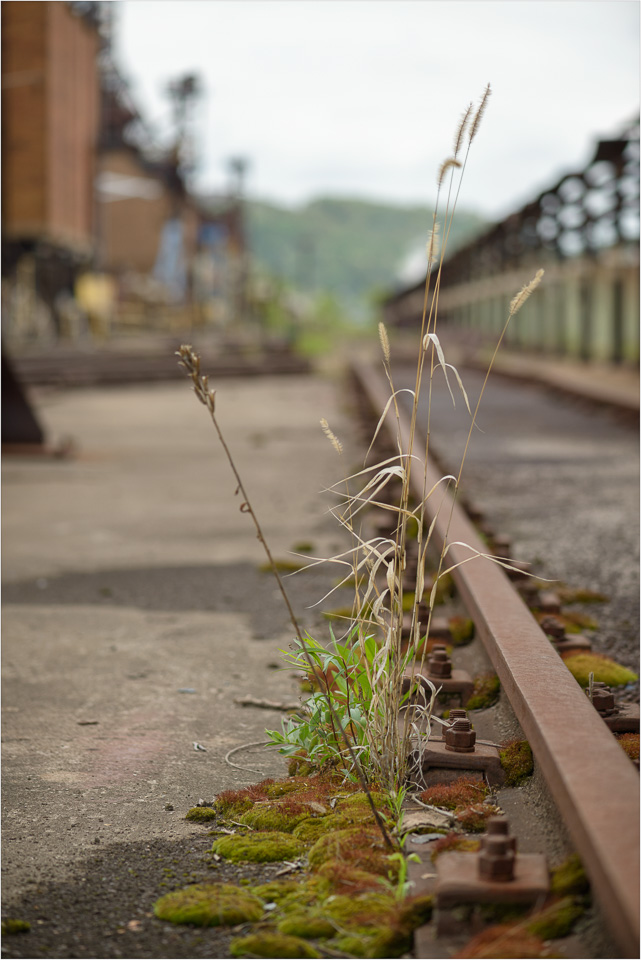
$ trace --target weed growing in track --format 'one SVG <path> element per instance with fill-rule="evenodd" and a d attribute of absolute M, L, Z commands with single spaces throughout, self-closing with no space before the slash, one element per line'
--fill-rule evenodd
<path fill-rule="evenodd" d="M 331 489 L 338 501 L 330 510 L 349 536 L 351 544 L 344 553 L 330 558 L 312 558 L 307 567 L 329 562 L 343 566 L 344 574 L 338 585 L 354 584 L 354 600 L 344 633 L 326 645 L 302 633 L 280 575 L 215 416 L 215 393 L 200 372 L 200 360 L 189 346 L 183 346 L 177 355 L 191 377 L 197 397 L 207 408 L 234 473 L 243 502 L 240 509 L 251 516 L 288 611 L 296 636 L 291 652 L 285 654 L 286 661 L 309 674 L 315 688 L 305 705 L 305 715 L 285 721 L 283 732 L 267 731 L 286 756 L 303 755 L 315 769 L 331 766 L 358 780 L 368 794 L 380 831 L 391 849 L 388 831 L 370 796 L 369 787 L 375 783 L 397 799 L 406 785 L 429 734 L 437 688 L 423 675 L 426 645 L 420 643 L 429 630 L 440 586 L 459 564 L 448 566 L 449 541 L 447 534 L 440 549 L 435 548 L 433 533 L 439 510 L 449 510 L 448 531 L 469 445 L 486 385 L 509 323 L 542 279 L 542 270 L 514 296 L 473 412 L 458 371 L 446 361 L 438 333 L 438 311 L 442 266 L 471 145 L 476 136 L 490 95 L 489 83 L 475 111 L 471 103 L 461 118 L 456 131 L 453 154 L 442 163 L 437 178 L 438 189 L 427 253 L 427 268 L 414 389 L 397 389 L 394 383 L 389 338 L 384 324 L 378 326 L 384 366 L 391 396 L 375 429 L 363 468 Z M 430 458 L 431 404 L 434 375 L 440 367 L 454 402 L 453 381 L 470 414 L 469 433 L 457 475 L 446 475 L 428 490 L 427 467 Z M 396 420 L 396 448 L 393 456 L 368 466 L 369 456 L 388 414 Z M 360 523 L 365 509 L 374 506 L 390 514 L 389 532 L 367 538 Z M 408 434 L 402 430 L 400 407 L 402 393 L 412 398 Z M 412 501 L 410 477 L 417 470 L 423 475 L 422 495 L 418 503 Z M 427 429 L 421 434 L 418 422 L 419 399 L 427 393 Z M 325 420 L 320 424 L 338 455 L 343 447 Z M 509 568 L 506 560 L 470 549 L 470 560 L 481 556 Z M 438 559 L 430 576 L 428 572 L 428 551 Z M 429 695 L 411 697 L 421 683 Z M 409 678 L 409 692 L 403 693 L 403 678 Z M 409 608 L 409 632 L 403 625 Z"/>

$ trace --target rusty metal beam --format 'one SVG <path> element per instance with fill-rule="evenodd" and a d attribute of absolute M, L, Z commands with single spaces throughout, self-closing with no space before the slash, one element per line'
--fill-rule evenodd
<path fill-rule="evenodd" d="M 612 935 L 626 957 L 639 957 L 639 775 L 562 661 L 499 565 L 477 558 L 453 571 L 456 585 L 491 660 L 584 865 Z M 487 549 L 467 516 L 448 494 L 436 494 L 427 506 L 430 519 L 438 512 L 434 533 L 438 543 L 460 541 L 481 552 Z M 351 366 L 378 417 L 389 397 L 389 387 L 382 373 L 357 362 Z M 451 547 L 447 560 L 455 563 L 471 556 L 467 548 Z M 401 432 L 405 450 L 409 437 L 409 417 L 401 414 Z M 423 497 L 423 475 L 414 469 L 414 494 Z M 429 463 L 427 489 L 442 475 Z M 390 433 L 396 434 L 395 418 L 387 417 Z"/>

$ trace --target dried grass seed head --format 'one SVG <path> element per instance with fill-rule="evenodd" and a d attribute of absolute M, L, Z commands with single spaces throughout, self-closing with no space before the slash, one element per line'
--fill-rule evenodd
<path fill-rule="evenodd" d="M 389 363 L 390 359 L 390 344 L 386 328 L 383 322 L 379 322 L 378 328 L 380 341 L 385 361 L 385 362 Z"/>
<path fill-rule="evenodd" d="M 466 110 L 462 115 L 455 134 L 453 157 L 457 158 L 463 143 L 465 133 L 473 107 L 472 101 L 470 103 Z"/>
<path fill-rule="evenodd" d="M 343 453 L 343 447 L 341 441 L 336 436 L 330 428 L 328 422 L 324 417 L 320 421 L 323 432 L 339 455 Z"/>
<path fill-rule="evenodd" d="M 488 83 L 470 127 L 469 142 L 471 144 L 478 131 L 479 127 L 487 105 L 488 100 L 492 92 L 490 83 Z"/>
<path fill-rule="evenodd" d="M 454 157 L 449 157 L 440 165 L 437 181 L 437 185 L 440 189 L 442 185 L 447 171 L 452 168 L 459 168 L 463 165 Z"/>
<path fill-rule="evenodd" d="M 513 316 L 522 306 L 541 281 L 544 274 L 544 270 L 540 269 L 532 280 L 527 283 L 512 300 L 510 306 L 510 316 Z"/>
<path fill-rule="evenodd" d="M 428 264 L 430 264 L 438 257 L 440 250 L 440 223 L 436 222 L 429 236 L 426 249 L 427 251 Z"/>

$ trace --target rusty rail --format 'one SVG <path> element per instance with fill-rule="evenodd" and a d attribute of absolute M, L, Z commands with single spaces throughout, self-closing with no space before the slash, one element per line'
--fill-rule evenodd
<path fill-rule="evenodd" d="M 625 957 L 639 957 L 639 776 L 562 661 L 500 566 L 478 559 L 457 568 L 453 574 L 459 592 L 497 674 L 581 858 L 612 934 Z M 479 551 L 487 550 L 464 511 L 445 493 L 436 505 L 427 504 L 430 522 L 437 511 L 434 533 L 438 543 L 460 541 Z M 365 364 L 353 363 L 351 369 L 378 418 L 389 398 L 389 387 L 382 373 Z M 464 547 L 450 547 L 447 560 L 455 563 L 471 556 Z M 401 411 L 401 433 L 406 450 L 409 436 L 409 417 Z M 414 470 L 414 494 L 423 497 L 423 475 Z M 442 476 L 429 463 L 427 490 Z M 388 417 L 386 423 L 396 437 L 396 418 Z"/>

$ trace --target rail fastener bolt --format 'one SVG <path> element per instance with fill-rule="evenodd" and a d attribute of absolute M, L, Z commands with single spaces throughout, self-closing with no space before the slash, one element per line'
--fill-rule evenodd
<path fill-rule="evenodd" d="M 451 724 L 447 728 L 445 732 L 445 749 L 452 752 L 459 753 L 473 753 L 475 749 L 476 734 L 472 727 L 472 725 L 466 714 L 465 717 L 457 716 Z"/>

